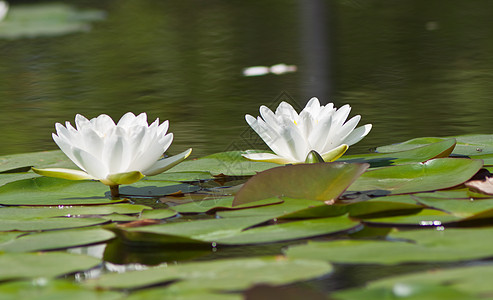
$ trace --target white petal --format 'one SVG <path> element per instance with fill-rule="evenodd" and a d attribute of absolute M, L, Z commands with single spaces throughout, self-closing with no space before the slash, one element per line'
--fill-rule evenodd
<path fill-rule="evenodd" d="M 42 169 L 32 168 L 33 171 L 38 174 L 41 175 L 49 177 L 59 178 L 71 180 L 86 180 L 97 179 L 83 171 L 70 169 L 60 168 L 50 168 Z"/>
<path fill-rule="evenodd" d="M 126 163 L 128 166 L 128 162 L 125 162 L 122 159 L 124 155 L 124 138 L 125 132 L 123 128 L 119 127 L 115 127 L 110 133 L 105 140 L 104 147 L 100 157 L 102 162 L 106 164 L 109 174 L 121 173 L 127 170 L 125 164 Z"/>
<path fill-rule="evenodd" d="M 75 148 L 73 152 L 76 159 L 81 162 L 82 168 L 84 170 L 90 175 L 99 180 L 105 178 L 108 174 L 108 170 L 105 163 L 93 156 L 89 153 L 81 149 Z"/>
<path fill-rule="evenodd" d="M 134 122 L 136 117 L 135 116 L 132 112 L 127 112 L 127 113 L 123 115 L 120 119 L 117 124 L 117 126 L 127 128 L 131 126 Z"/>
<path fill-rule="evenodd" d="M 352 118 L 336 131 L 335 132 L 331 132 L 332 134 L 330 140 L 327 140 L 326 143 L 323 148 L 323 151 L 329 150 L 338 146 L 342 144 L 344 140 L 348 137 L 360 121 L 361 117 L 358 115 Z"/>
<path fill-rule="evenodd" d="M 292 121 L 297 120 L 298 116 L 298 114 L 294 109 L 289 103 L 283 101 L 280 104 L 277 108 L 275 114 L 279 117 L 286 118 L 292 120 Z"/>
<path fill-rule="evenodd" d="M 179 154 L 163 159 L 159 160 L 153 165 L 149 168 L 143 171 L 142 173 L 147 176 L 151 176 L 159 174 L 173 167 L 178 164 L 184 160 L 191 154 L 192 150 L 191 148 Z"/>
<path fill-rule="evenodd" d="M 311 146 L 315 150 L 320 153 L 323 152 L 323 148 L 329 135 L 331 129 L 332 123 L 332 114 L 327 114 L 317 121 L 319 122 L 314 127 L 310 133 L 308 137 L 308 141 Z"/>
<path fill-rule="evenodd" d="M 53 133 L 52 136 L 54 141 L 66 156 L 80 168 L 85 171 L 83 164 L 79 159 L 79 158 L 74 155 L 74 150 L 75 148 L 65 140 Z"/>
<path fill-rule="evenodd" d="M 367 124 L 365 125 L 357 128 L 350 133 L 343 141 L 346 144 L 350 146 L 358 142 L 364 138 L 370 131 L 372 127 L 372 124 Z"/>
<path fill-rule="evenodd" d="M 282 130 L 280 126 L 277 131 L 270 126 L 259 117 L 256 119 L 250 115 L 246 115 L 245 118 L 247 122 L 251 127 L 262 139 L 272 151 L 281 156 L 289 157 L 289 159 L 294 160 L 294 156 L 293 158 L 285 140 L 282 136 L 280 132 Z"/>
<path fill-rule="evenodd" d="M 289 152 L 291 157 L 293 157 L 295 161 L 302 162 L 305 160 L 306 156 L 310 150 L 308 143 L 304 136 L 301 133 L 299 129 L 292 121 L 286 120 L 283 125 L 280 133 L 284 143 L 286 143 L 286 147 Z"/>
<path fill-rule="evenodd" d="M 134 122 L 135 123 L 134 125 L 148 126 L 147 117 L 146 113 L 144 112 L 140 114 L 136 117 L 136 118 Z"/>
<path fill-rule="evenodd" d="M 298 163 L 295 161 L 293 161 L 283 157 L 270 153 L 246 153 L 241 155 L 248 160 L 256 161 L 269 162 L 280 164 Z"/>
<path fill-rule="evenodd" d="M 77 114 L 75 118 L 76 129 L 79 130 L 83 127 L 88 125 L 90 122 L 87 118 L 79 114 Z"/>
<path fill-rule="evenodd" d="M 262 105 L 260 108 L 260 114 L 264 121 L 268 124 L 275 130 L 279 130 L 280 126 L 277 116 L 267 107 Z"/>
<path fill-rule="evenodd" d="M 341 145 L 327 152 L 321 154 L 321 155 L 325 162 L 329 162 L 334 161 L 341 157 L 347 150 L 348 149 L 348 145 L 344 144 Z"/>
<path fill-rule="evenodd" d="M 102 134 L 106 134 L 115 128 L 116 126 L 113 120 L 108 115 L 104 114 L 103 114 L 95 118 L 90 121 L 98 132 Z"/>

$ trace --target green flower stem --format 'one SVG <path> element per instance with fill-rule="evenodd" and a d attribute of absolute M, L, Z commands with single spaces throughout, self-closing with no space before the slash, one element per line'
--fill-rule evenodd
<path fill-rule="evenodd" d="M 120 194 L 119 193 L 119 185 L 110 185 L 110 189 L 112 198 L 119 198 Z"/>

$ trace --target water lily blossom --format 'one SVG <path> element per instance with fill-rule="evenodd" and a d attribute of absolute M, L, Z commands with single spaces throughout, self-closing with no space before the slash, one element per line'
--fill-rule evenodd
<path fill-rule="evenodd" d="M 58 122 L 55 126 L 57 132 L 52 134 L 53 139 L 60 148 L 81 170 L 65 169 L 61 168 L 33 169 L 33 171 L 41 175 L 74 180 L 97 180 L 110 186 L 113 196 L 118 196 L 118 185 L 134 183 L 146 176 L 156 175 L 169 169 L 187 158 L 193 150 L 189 149 L 175 156 L 161 159 L 162 154 L 169 148 L 173 139 L 173 133 L 167 133 L 169 125 L 168 120 L 159 125 L 159 119 L 148 125 L 146 112 L 136 116 L 129 111 L 116 123 L 107 115 L 103 114 L 90 120 L 79 114 L 75 117 L 75 129 L 68 121 L 64 126 Z"/>
<path fill-rule="evenodd" d="M 268 153 L 257 153 L 249 151 L 242 156 L 250 160 L 270 162 L 282 164 L 288 164 L 303 163 L 311 158 L 314 151 L 320 155 L 324 161 L 333 161 L 341 157 L 350 146 L 360 141 L 370 132 L 373 125 L 369 124 L 356 128 L 361 118 L 360 114 L 345 122 L 352 108 L 347 104 L 338 109 L 335 108 L 333 102 L 322 106 L 317 98 L 312 98 L 299 115 L 290 104 L 283 102 L 276 109 L 275 113 L 265 106 L 260 107 L 260 116 L 256 118 L 250 115 L 245 116 L 246 121 L 271 149 L 276 154 Z"/>

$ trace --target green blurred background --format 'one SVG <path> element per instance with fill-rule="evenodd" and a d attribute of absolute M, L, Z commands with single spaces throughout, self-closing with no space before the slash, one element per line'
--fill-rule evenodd
<path fill-rule="evenodd" d="M 185 0 L 179 1 L 157 0 L 75 0 L 63 2 L 81 10 L 94 9 L 105 12 L 104 20 L 92 22 L 90 30 L 63 35 L 8 39 L 0 39 L 0 155 L 56 149 L 51 137 L 55 122 L 73 121 L 77 112 L 91 118 L 105 112 L 116 119 L 128 111 L 147 112 L 150 119 L 170 120 L 170 130 L 176 136 L 169 152 L 178 153 L 192 146 L 196 157 L 227 150 L 266 147 L 251 138 L 249 128 L 244 120 L 245 112 L 257 116 L 261 104 L 275 108 L 281 99 L 300 107 L 315 95 L 324 103 L 333 102 L 338 106 L 348 103 L 353 107 L 351 115 L 362 114 L 361 124 L 373 123 L 373 130 L 363 141 L 351 148 L 351 152 L 367 152 L 374 147 L 422 136 L 440 136 L 491 132 L 493 116 L 490 104 L 493 98 L 493 1 L 432 0 L 251 0 Z M 270 66 L 279 63 L 298 66 L 295 73 L 249 77 L 241 75 L 244 68 L 257 65 Z M 10 1 L 13 12 L 16 6 L 37 5 L 45 1 Z"/>

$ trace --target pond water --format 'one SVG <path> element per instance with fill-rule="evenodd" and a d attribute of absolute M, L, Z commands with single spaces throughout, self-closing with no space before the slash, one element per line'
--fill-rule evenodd
<path fill-rule="evenodd" d="M 105 112 L 117 119 L 127 111 L 147 112 L 150 119 L 169 119 L 175 139 L 170 151 L 175 154 L 191 146 L 195 157 L 232 149 L 264 146 L 245 143 L 244 133 L 250 130 L 243 118 L 246 113 L 257 115 L 259 106 L 264 104 L 274 108 L 281 99 L 301 107 L 314 95 L 324 103 L 333 102 L 338 106 L 348 103 L 353 107 L 352 115 L 362 114 L 362 124 L 371 123 L 375 126 L 369 136 L 349 150 L 360 153 L 376 146 L 403 141 L 417 136 L 440 136 L 491 132 L 493 117 L 488 106 L 493 96 L 491 81 L 493 76 L 493 20 L 490 16 L 493 6 L 492 1 L 395 1 L 373 0 L 305 1 L 286 0 L 259 1 L 124 1 L 103 1 L 75 0 L 69 2 L 79 9 L 96 9 L 105 12 L 105 19 L 91 23 L 91 30 L 63 35 L 0 40 L 0 155 L 55 149 L 51 136 L 55 122 L 72 121 L 77 112 L 91 118 Z M 242 76 L 242 69 L 252 66 L 271 66 L 280 63 L 297 66 L 297 72 L 250 77 Z M 31 1 L 11 1 L 12 6 L 28 4 Z"/>
<path fill-rule="evenodd" d="M 190 147 L 194 149 L 193 158 L 223 151 L 266 147 L 251 138 L 251 132 L 244 119 L 246 113 L 257 116 L 260 104 L 275 108 L 280 101 L 287 101 L 299 109 L 312 97 L 317 96 L 323 103 L 334 102 L 338 107 L 348 103 L 353 107 L 351 115 L 362 114 L 361 124 L 372 123 L 374 128 L 365 139 L 350 149 L 350 153 L 365 153 L 377 146 L 404 141 L 416 137 L 491 133 L 493 115 L 488 107 L 493 95 L 493 25 L 491 1 L 427 0 L 320 0 L 220 1 L 74 0 L 69 3 L 80 10 L 95 10 L 104 14 L 104 18 L 88 23 L 83 32 L 18 38 L 0 38 L 0 155 L 57 149 L 51 138 L 55 122 L 73 121 L 77 112 L 91 118 L 105 112 L 117 120 L 126 112 L 147 112 L 149 119 L 169 120 L 175 138 L 169 152 L 178 153 Z M 439 265 L 422 263 L 396 267 L 349 265 L 336 265 L 335 275 L 302 283 L 320 290 L 330 291 L 358 285 L 371 279 L 417 270 L 427 270 Z M 183 259 L 157 249 L 138 250 L 120 245 L 110 245 L 113 250 L 105 259 L 115 263 L 133 263 L 132 259 L 152 265 L 163 261 Z M 196 260 L 280 253 L 283 243 L 265 246 L 207 249 L 198 253 Z M 296 66 L 295 72 L 257 76 L 243 76 L 243 69 L 253 66 L 272 66 L 277 64 Z M 40 1 L 11 1 L 11 7 L 44 3 Z"/>

